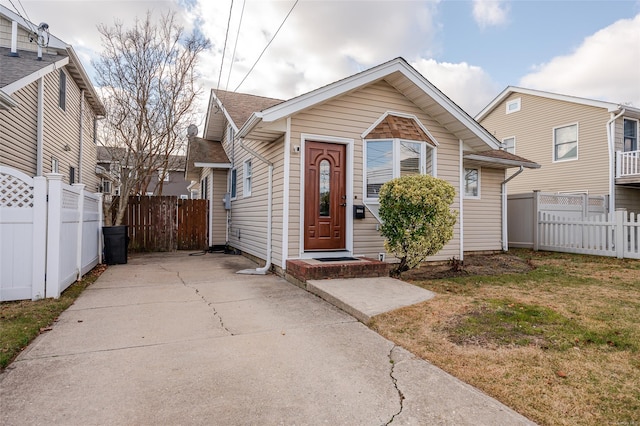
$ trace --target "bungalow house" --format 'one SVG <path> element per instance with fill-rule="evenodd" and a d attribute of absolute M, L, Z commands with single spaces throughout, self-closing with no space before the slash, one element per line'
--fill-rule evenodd
<path fill-rule="evenodd" d="M 430 174 L 446 180 L 456 188 L 457 196 L 451 208 L 460 212 L 453 238 L 432 260 L 461 259 L 467 251 L 495 251 L 503 249 L 504 221 L 502 197 L 506 169 L 538 168 L 535 163 L 501 150 L 501 143 L 400 57 L 365 71 L 286 101 L 218 90 L 212 90 L 202 139 L 195 136 L 197 130 L 191 129 L 187 157 L 187 177 L 200 183 L 202 197 L 210 200 L 210 244 L 230 244 L 244 253 L 266 262 L 264 272 L 272 267 L 278 274 L 286 273 L 289 261 L 322 257 L 365 257 L 392 260 L 386 255 L 380 230 L 378 194 L 381 185 L 393 177 L 417 173 Z"/>
<path fill-rule="evenodd" d="M 638 144 L 640 108 L 613 103 L 517 87 L 509 86 L 490 103 L 476 116 L 476 120 L 502 143 L 507 151 L 533 160 L 542 166 L 541 170 L 532 171 L 527 179 L 517 179 L 509 184 L 509 192 L 513 194 L 537 190 L 562 193 L 583 193 L 608 196 L 610 212 L 620 207 L 640 213 L 640 148 Z"/>
<path fill-rule="evenodd" d="M 16 169 L 30 176 L 39 176 L 51 172 L 63 174 L 66 183 L 83 183 L 90 192 L 98 191 L 100 180 L 96 173 L 96 120 L 105 114 L 104 108 L 74 49 L 48 32 L 48 25 L 42 24 L 38 27 L 0 4 L 0 126 L 0 164 Z"/>

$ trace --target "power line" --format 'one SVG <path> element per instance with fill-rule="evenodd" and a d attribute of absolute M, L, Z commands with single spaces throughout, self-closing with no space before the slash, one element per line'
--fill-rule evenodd
<path fill-rule="evenodd" d="M 22 8 L 22 9 L 27 17 L 27 18 L 24 17 L 20 11 L 21 10 L 17 7 L 16 7 L 12 0 L 9 0 L 9 2 L 13 7 L 18 15 L 24 20 L 29 27 L 31 31 L 35 32 L 35 30 L 31 27 L 31 23 L 25 10 L 23 6 L 20 2 L 20 0 L 18 0 L 18 2 Z"/>
<path fill-rule="evenodd" d="M 218 82 L 216 89 L 216 93 L 219 89 L 224 61 L 224 59 L 226 51 L 226 46 L 229 32 L 233 6 L 233 0 L 231 0 L 230 8 L 226 31 L 224 44 L 223 48 L 222 57 L 219 75 Z"/>
<path fill-rule="evenodd" d="M 300 0 L 296 0 L 290 10 L 287 14 L 282 22 L 271 39 L 267 44 L 253 65 L 248 72 L 234 91 L 237 91 L 251 73 L 267 49 L 273 41 L 288 18 Z"/>
<path fill-rule="evenodd" d="M 237 46 L 239 38 L 240 31 L 242 23 L 244 11 L 245 10 L 246 0 L 243 0 L 243 4 L 241 12 L 240 19 L 236 36 L 236 39 L 234 44 L 234 48 L 229 72 L 225 88 L 225 91 L 227 91 L 233 66 L 234 64 Z"/>

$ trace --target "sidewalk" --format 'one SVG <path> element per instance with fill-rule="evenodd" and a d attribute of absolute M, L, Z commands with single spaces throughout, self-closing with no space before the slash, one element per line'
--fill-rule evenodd
<path fill-rule="evenodd" d="M 0 377 L 0 423 L 4 425 L 57 424 L 71 425 L 216 424 L 341 424 L 358 425 L 403 424 L 499 425 L 532 424 L 528 420 L 493 399 L 386 340 L 343 311 L 276 276 L 236 275 L 235 271 L 256 266 L 244 257 L 215 254 L 189 256 L 185 253 L 133 256 L 127 265 L 112 266 L 64 313 L 54 327 L 36 339 Z"/>

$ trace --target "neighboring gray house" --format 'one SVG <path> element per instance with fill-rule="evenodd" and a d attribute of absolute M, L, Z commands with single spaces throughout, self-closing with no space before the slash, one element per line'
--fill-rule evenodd
<path fill-rule="evenodd" d="M 169 157 L 169 165 L 168 170 L 149 171 L 149 176 L 148 185 L 144 194 L 138 195 L 153 195 L 176 196 L 180 198 L 191 198 L 189 188 L 191 181 L 185 180 L 185 156 L 173 155 Z M 101 174 L 100 191 L 106 194 L 115 195 L 120 195 L 120 185 L 119 181 L 121 161 L 117 160 L 125 155 L 123 149 L 110 147 L 98 146 L 97 151 L 98 158 L 96 170 Z M 159 185 L 160 180 L 163 180 L 162 186 Z"/>
<path fill-rule="evenodd" d="M 40 38 L 33 29 L 37 27 L 0 4 L 0 128 L 0 164 L 19 170 L 30 176 L 38 176 L 51 172 L 62 173 L 66 183 L 84 183 L 88 191 L 98 191 L 100 180 L 96 173 L 96 120 L 105 115 L 105 109 L 73 48 L 51 34 L 42 26 Z"/>

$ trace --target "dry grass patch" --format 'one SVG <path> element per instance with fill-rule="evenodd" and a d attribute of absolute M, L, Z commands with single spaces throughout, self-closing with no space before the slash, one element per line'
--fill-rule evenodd
<path fill-rule="evenodd" d="M 72 304 L 87 286 L 96 281 L 107 266 L 100 264 L 87 273 L 80 281 L 74 283 L 67 288 L 58 299 L 47 298 L 34 301 L 29 300 L 6 302 L 0 303 L 0 373 L 4 370 L 27 345 L 41 333 L 50 330 L 49 326 L 56 320 L 58 316 Z"/>
<path fill-rule="evenodd" d="M 494 275 L 470 275 L 464 272 L 447 274 L 428 266 L 411 274 L 410 282 L 438 293 L 436 299 L 376 317 L 372 326 L 378 332 L 421 357 L 482 390 L 540 424 L 567 425 L 640 424 L 640 262 L 564 254 L 516 251 L 510 262 L 500 255 L 503 268 L 498 268 L 491 256 L 466 259 L 467 263 L 488 263 Z M 433 274 L 451 276 L 444 279 L 432 279 Z M 513 273 L 515 264 L 522 272 Z"/>

